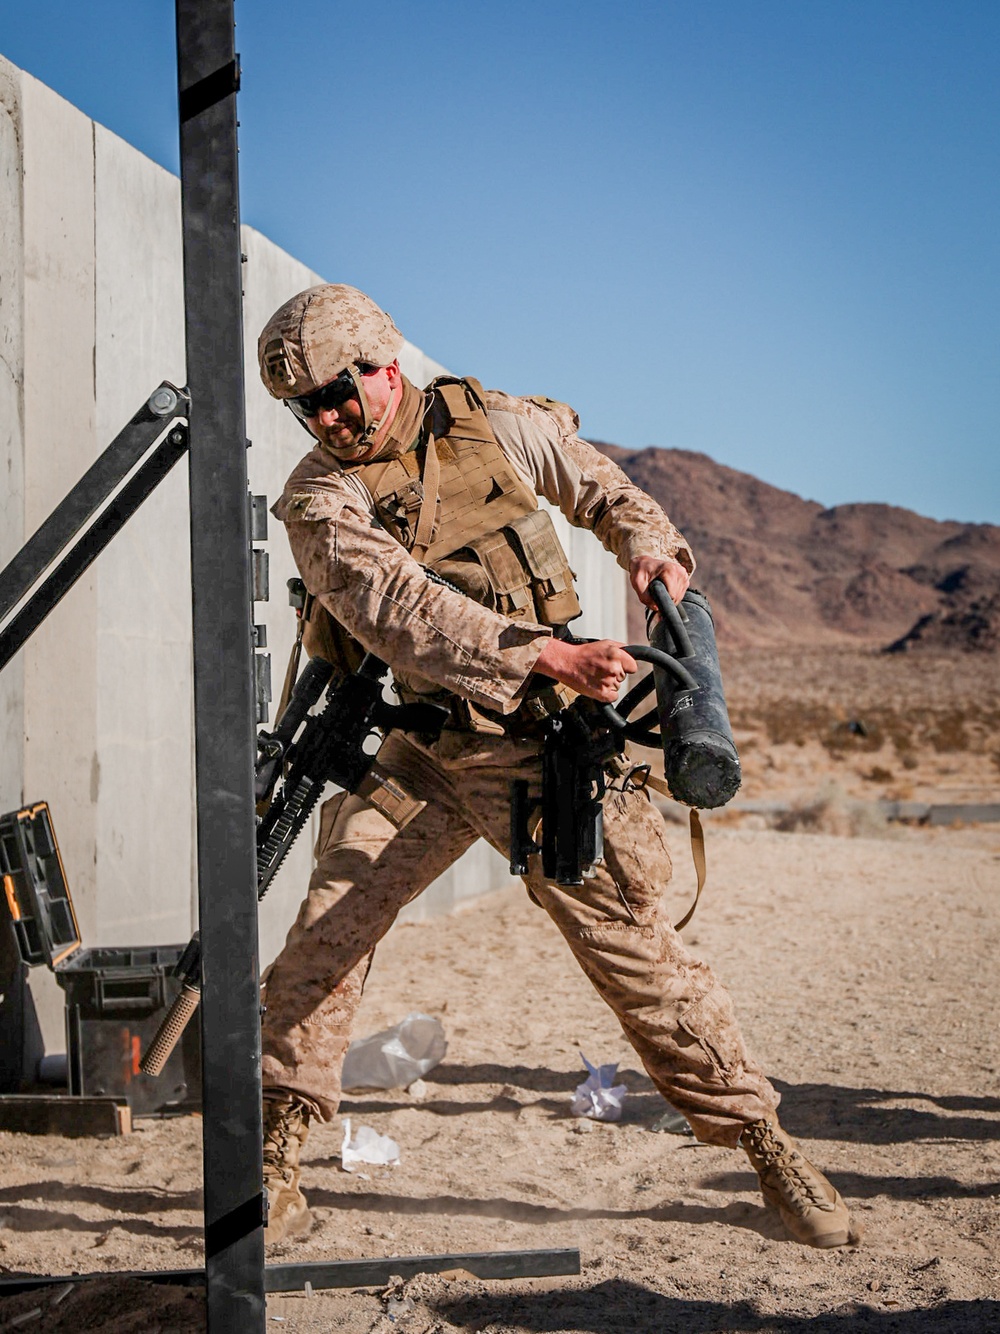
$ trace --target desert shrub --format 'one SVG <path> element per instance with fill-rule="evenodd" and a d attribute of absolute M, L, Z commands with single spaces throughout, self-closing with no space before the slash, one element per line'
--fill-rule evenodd
<path fill-rule="evenodd" d="M 927 747 L 939 753 L 994 753 L 1000 729 L 1000 711 L 993 698 L 963 701 L 956 707 L 954 694 L 948 699 L 941 689 L 947 684 L 940 674 L 926 677 L 927 700 L 901 700 L 883 692 L 878 698 L 858 699 L 855 705 L 840 691 L 828 699 L 773 698 L 758 702 L 741 701 L 729 712 L 735 730 L 759 733 L 763 745 L 803 745 L 811 741 L 819 741 L 832 758 L 875 752 L 890 743 L 907 768 L 915 765 L 904 759 Z"/>
<path fill-rule="evenodd" d="M 949 752 L 964 751 L 969 748 L 969 736 L 966 726 L 966 715 L 957 711 L 935 716 L 930 720 L 925 736 L 928 743 L 938 752 Z"/>

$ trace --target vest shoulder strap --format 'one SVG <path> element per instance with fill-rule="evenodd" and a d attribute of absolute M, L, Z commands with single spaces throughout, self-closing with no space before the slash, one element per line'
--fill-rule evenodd
<path fill-rule="evenodd" d="M 483 388 L 479 381 L 472 378 L 438 377 L 429 386 L 438 400 L 442 402 L 450 418 L 450 423 L 447 432 L 439 432 L 464 440 L 490 440 L 494 438 L 486 414 Z"/>

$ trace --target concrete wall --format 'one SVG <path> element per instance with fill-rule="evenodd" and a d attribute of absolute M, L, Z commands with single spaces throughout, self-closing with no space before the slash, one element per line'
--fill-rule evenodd
<path fill-rule="evenodd" d="M 0 480 L 0 567 L 8 563 L 24 541 L 24 487 L 23 366 L 24 361 L 23 280 L 24 259 L 21 130 L 19 84 L 20 72 L 0 60 Z M 6 811 L 19 805 L 23 788 L 24 665 L 22 652 L 0 674 L 0 810 Z"/>
<path fill-rule="evenodd" d="M 42 798 L 50 802 L 86 945 L 137 945 L 183 941 L 193 929 L 195 913 L 191 645 L 186 467 L 182 462 L 0 676 L 0 811 Z M 185 383 L 179 181 L 31 77 L 0 59 L 0 466 L 6 483 L 0 492 L 0 564 L 6 563 L 162 379 Z M 308 443 L 299 427 L 259 384 L 254 357 L 257 332 L 278 303 L 321 279 L 253 230 L 243 229 L 250 488 L 273 501 Z M 593 539 L 557 518 L 574 568 L 583 579 L 587 611 L 579 632 L 625 637 L 623 573 Z M 504 861 L 481 843 L 406 911 L 409 918 L 437 912 L 509 880 Z M 277 692 L 295 628 L 283 585 L 295 572 L 280 527 L 271 520 L 271 603 L 257 606 L 257 618 L 266 624 Z M 272 959 L 295 912 L 311 862 L 311 840 L 303 836 L 261 908 L 261 961 Z M 36 970 L 33 981 L 49 1051 L 62 1049 L 62 997 L 49 974 Z M 421 384 L 444 369 L 410 344 L 399 360 L 412 380 Z M 372 294 L 391 307 L 391 292 Z"/>

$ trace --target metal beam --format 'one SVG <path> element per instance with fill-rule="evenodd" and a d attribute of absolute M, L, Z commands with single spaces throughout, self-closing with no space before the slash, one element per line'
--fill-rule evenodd
<path fill-rule="evenodd" d="M 477 1278 L 496 1280 L 577 1275 L 582 1271 L 578 1249 L 555 1249 L 392 1257 L 377 1259 L 353 1259 L 267 1266 L 264 1275 L 266 1292 L 304 1291 L 307 1281 L 315 1290 L 350 1287 L 383 1286 L 394 1274 L 406 1278 L 422 1273 L 440 1273 L 461 1268 Z M 108 1278 L 107 1272 L 58 1276 L 21 1275 L 0 1279 L 0 1297 L 56 1285 Z M 116 1271 L 115 1277 L 196 1287 L 204 1282 L 204 1271 L 199 1269 L 152 1271 Z"/>
<path fill-rule="evenodd" d="M 50 549 L 60 551 L 70 546 L 68 554 L 36 589 L 0 634 L 0 670 L 4 667 L 100 554 L 186 451 L 188 438 L 187 423 L 176 421 L 166 436 L 120 490 L 98 519 L 75 541 L 68 524 L 87 522 L 86 518 L 71 518 L 71 507 L 63 513 L 60 524 L 50 526 L 62 507 L 57 508 L 36 535 L 39 540 L 30 560 L 21 560 L 29 550 L 30 542 L 8 567 L 8 572 L 18 563 L 17 578 L 19 587 L 27 579 L 30 586 L 39 567 L 44 571 L 43 556 Z M 69 506 L 77 487 L 62 504 Z M 118 444 L 123 439 L 123 432 L 113 444 Z"/>
<path fill-rule="evenodd" d="M 190 480 L 199 909 L 201 939 L 206 1276 L 209 1330 L 251 1332 L 265 1330 L 261 1095 L 254 812 L 254 689 L 251 638 L 252 617 L 244 397 L 236 112 L 238 77 L 232 0 L 176 0 L 187 372 L 191 404 Z"/>
<path fill-rule="evenodd" d="M 187 416 L 188 404 L 186 393 L 164 380 L 0 574 L 0 620 L 5 617 L 101 507 L 166 428 L 171 418 Z"/>
<path fill-rule="evenodd" d="M 580 1254 L 577 1249 L 536 1250 L 393 1257 L 373 1259 L 350 1259 L 267 1266 L 265 1271 L 266 1291 L 271 1292 L 303 1291 L 307 1282 L 315 1289 L 386 1285 L 393 1275 L 409 1278 L 421 1273 L 439 1273 L 460 1268 L 477 1278 L 498 1280 L 549 1276 L 576 1275 L 581 1272 Z"/>

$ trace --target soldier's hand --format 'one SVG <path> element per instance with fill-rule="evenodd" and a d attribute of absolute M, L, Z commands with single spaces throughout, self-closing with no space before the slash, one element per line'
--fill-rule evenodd
<path fill-rule="evenodd" d="M 638 556 L 631 561 L 629 569 L 629 577 L 635 591 L 641 602 L 648 606 L 655 607 L 655 603 L 648 591 L 649 584 L 655 579 L 660 579 L 664 583 L 671 598 L 676 603 L 680 602 L 690 583 L 690 573 L 680 562 L 673 558 Z"/>
<path fill-rule="evenodd" d="M 621 643 L 611 640 L 575 644 L 553 638 L 546 641 L 541 654 L 535 664 L 535 671 L 550 676 L 568 686 L 578 693 L 605 703 L 614 703 L 626 675 L 637 670 L 637 664 Z"/>

